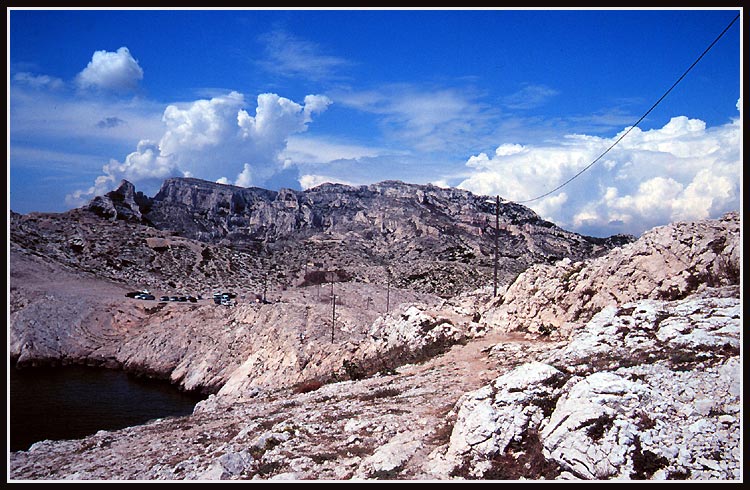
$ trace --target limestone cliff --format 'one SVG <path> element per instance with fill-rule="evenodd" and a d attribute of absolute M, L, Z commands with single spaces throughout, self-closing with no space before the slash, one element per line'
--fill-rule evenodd
<path fill-rule="evenodd" d="M 397 286 L 448 296 L 481 286 L 494 276 L 495 233 L 498 233 L 499 283 L 506 283 L 532 264 L 553 262 L 565 258 L 577 261 L 604 253 L 614 246 L 632 241 L 633 237 L 619 236 L 604 238 L 587 237 L 566 231 L 540 218 L 528 208 L 509 202 L 501 203 L 499 211 L 499 230 L 495 229 L 495 199 L 475 195 L 467 191 L 391 181 L 356 187 L 334 184 L 325 184 L 303 191 L 284 189 L 278 191 L 225 185 L 192 178 L 168 178 L 154 198 L 146 198 L 124 180 L 117 190 L 93 200 L 85 209 L 113 220 L 137 221 L 150 227 L 203 243 L 224 246 L 253 257 L 253 267 L 271 271 L 279 282 L 303 281 L 314 267 L 340 270 L 353 279 L 384 282 L 390 278 Z"/>

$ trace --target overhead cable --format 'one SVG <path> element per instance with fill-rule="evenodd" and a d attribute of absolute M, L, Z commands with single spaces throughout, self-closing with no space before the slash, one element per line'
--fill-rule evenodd
<path fill-rule="evenodd" d="M 595 164 L 602 158 L 647 117 L 652 111 L 677 85 L 708 52 L 731 27 L 741 15 L 739 13 L 717 37 L 690 66 L 654 104 L 639 118 L 637 122 L 628 128 L 619 138 L 594 160 L 576 174 L 555 188 L 535 198 L 521 201 L 513 201 L 517 203 L 528 203 L 545 197 L 559 190 L 565 186 L 585 172 Z"/>

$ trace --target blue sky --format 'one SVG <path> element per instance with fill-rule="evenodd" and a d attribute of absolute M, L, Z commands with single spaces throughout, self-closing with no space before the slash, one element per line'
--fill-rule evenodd
<path fill-rule="evenodd" d="M 9 208 L 17 212 L 59 212 L 81 205 L 126 179 L 151 196 L 168 176 L 190 176 L 241 186 L 305 189 L 327 181 L 361 185 L 390 179 L 464 188 L 480 194 L 522 202 L 565 229 L 596 236 L 641 232 L 677 220 L 709 218 L 741 208 L 741 18 L 657 107 L 594 166 L 560 190 L 535 201 L 589 165 L 649 109 L 737 15 L 741 9 L 569 10 L 245 10 L 8 10 L 8 94 Z"/>

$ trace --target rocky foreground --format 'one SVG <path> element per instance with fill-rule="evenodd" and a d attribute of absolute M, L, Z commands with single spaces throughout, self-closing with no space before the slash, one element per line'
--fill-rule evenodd
<path fill-rule="evenodd" d="M 331 341 L 329 292 L 312 287 L 279 292 L 278 300 L 268 304 L 241 304 L 228 309 L 207 305 L 150 305 L 116 302 L 119 285 L 97 288 L 101 310 L 75 306 L 50 308 L 24 299 L 35 283 L 30 279 L 12 293 L 11 354 L 19 363 L 84 362 L 122 367 L 168 378 L 187 389 L 202 389 L 213 394 L 189 416 L 156 420 L 142 426 L 101 432 L 81 440 L 40 442 L 10 455 L 10 478 L 16 480 L 357 480 L 437 480 L 470 479 L 513 480 L 742 480 L 741 252 L 739 214 L 730 214 L 720 219 L 660 227 L 604 256 L 584 262 L 565 260 L 530 268 L 495 298 L 486 289 L 447 300 L 404 290 L 396 292 L 371 284 L 336 284 L 341 303 Z M 39 321 L 54 311 L 62 311 L 75 321 Z M 62 288 L 44 292 L 52 303 L 65 295 Z M 30 264 L 19 276 L 30 278 L 36 269 Z M 386 315 L 383 306 L 390 299 L 392 308 Z"/>

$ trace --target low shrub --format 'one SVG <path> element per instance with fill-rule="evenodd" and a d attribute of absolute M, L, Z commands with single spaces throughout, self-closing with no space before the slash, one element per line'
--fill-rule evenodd
<path fill-rule="evenodd" d="M 306 393 L 314 391 L 318 389 L 323 386 L 323 382 L 316 380 L 309 380 L 311 381 L 306 381 L 298 384 L 294 387 L 293 391 L 296 393 Z"/>

